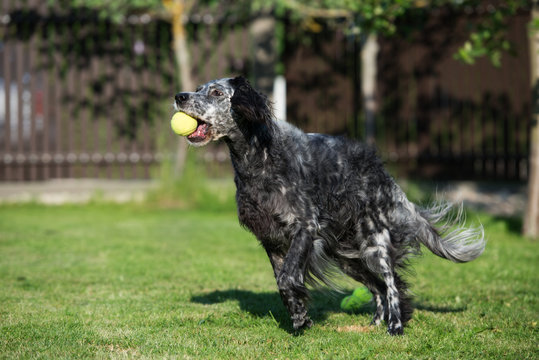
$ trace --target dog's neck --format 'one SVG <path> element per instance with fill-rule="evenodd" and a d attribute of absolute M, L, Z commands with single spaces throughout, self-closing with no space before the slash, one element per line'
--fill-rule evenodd
<path fill-rule="evenodd" d="M 224 139 L 229 149 L 232 162 L 235 172 L 239 177 L 244 179 L 257 177 L 262 173 L 258 170 L 268 166 L 269 154 L 274 135 L 275 127 L 265 124 L 256 124 L 252 126 L 242 127 L 235 132 L 230 134 Z"/>

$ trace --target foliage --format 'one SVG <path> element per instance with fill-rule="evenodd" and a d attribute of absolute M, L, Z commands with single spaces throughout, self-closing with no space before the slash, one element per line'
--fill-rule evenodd
<path fill-rule="evenodd" d="M 539 259 L 538 244 L 523 240 L 515 231 L 519 224 L 512 220 L 481 216 L 489 241 L 484 255 L 470 264 L 454 264 L 429 254 L 414 261 L 417 275 L 411 279 L 417 310 L 404 336 L 390 339 L 383 327 L 369 328 L 370 314 L 348 315 L 339 309 L 340 295 L 314 291 L 311 314 L 317 323 L 298 337 L 291 334 L 291 325 L 276 288 L 270 264 L 264 251 L 250 234 L 239 226 L 235 214 L 150 207 L 139 205 L 44 206 L 28 204 L 0 207 L 0 358 L 173 358 L 234 359 L 268 358 L 275 359 L 353 359 L 357 358 L 408 359 L 537 358 L 537 314 L 539 310 L 536 269 Z"/>
<path fill-rule="evenodd" d="M 480 0 L 368 0 L 361 1 L 347 0 L 325 0 L 314 2 L 307 0 L 275 0 L 265 1 L 261 0 L 249 1 L 186 0 L 185 2 L 192 13 L 198 12 L 202 9 L 218 14 L 222 17 L 246 18 L 255 13 L 274 9 L 277 16 L 287 11 L 291 18 L 308 24 L 316 30 L 316 23 L 312 21 L 317 18 L 330 18 L 346 28 L 351 34 L 372 33 L 391 35 L 399 33 L 398 20 L 409 12 L 419 9 L 430 11 L 437 8 L 446 7 L 463 10 L 476 8 L 484 3 Z M 471 34 L 469 39 L 463 44 L 454 57 L 466 63 L 473 64 L 477 58 L 487 55 L 494 65 L 499 66 L 502 52 L 511 51 L 511 44 L 506 38 L 507 18 L 516 14 L 519 10 L 530 6 L 529 0 L 508 0 L 486 5 L 487 15 L 478 23 L 470 23 Z M 164 10 L 162 0 L 119 0 L 115 1 L 101 0 L 61 0 L 62 6 L 96 8 L 102 16 L 118 21 L 124 18 L 127 13 L 144 11 L 157 12 Z M 57 4 L 56 0 L 49 0 L 49 4 Z"/>
<path fill-rule="evenodd" d="M 342 23 L 355 33 L 366 32 L 371 32 L 387 34 L 394 34 L 397 29 L 395 23 L 396 19 L 403 15 L 408 9 L 412 8 L 415 1 L 411 0 L 395 0 L 391 1 L 371 0 L 362 1 L 342 0 L 326 0 L 317 2 L 317 6 L 313 6 L 311 1 L 287 0 L 281 0 L 282 4 L 293 13 L 300 17 L 311 17 L 340 18 L 345 21 Z"/>
<path fill-rule="evenodd" d="M 157 11 L 162 10 L 162 5 L 161 0 L 113 0 L 115 1 L 105 0 L 48 0 L 48 5 L 52 7 L 71 8 L 75 9 L 80 8 L 86 8 L 99 11 L 100 17 L 110 19 L 115 22 L 119 22 L 127 15 L 134 12 Z"/>
<path fill-rule="evenodd" d="M 539 31 L 539 18 L 533 18 L 531 22 L 529 28 L 530 31 L 535 31 L 533 32 Z"/>
<path fill-rule="evenodd" d="M 321 16 L 325 14 L 330 15 L 329 9 L 340 9 L 339 16 L 347 20 L 344 24 L 355 33 L 374 33 L 388 35 L 393 35 L 405 29 L 398 29 L 398 19 L 410 12 L 420 9 L 431 11 L 437 8 L 449 7 L 455 10 L 473 10 L 485 4 L 480 0 L 436 0 L 432 1 L 420 0 L 367 0 L 363 1 L 341 0 L 324 0 L 317 3 L 317 7 L 313 8 L 310 1 L 304 0 L 281 0 L 288 8 L 305 17 L 315 13 Z M 479 23 L 470 22 L 469 25 L 471 30 L 470 39 L 464 43 L 455 55 L 456 58 L 472 65 L 478 57 L 487 56 L 495 66 L 499 66 L 502 52 L 511 50 L 511 43 L 507 40 L 506 31 L 508 18 L 516 14 L 519 10 L 529 8 L 530 4 L 528 0 L 508 0 L 486 5 L 486 11 L 488 15 L 484 16 Z"/>
<path fill-rule="evenodd" d="M 120 22 L 127 16 L 132 13 L 139 13 L 146 12 L 165 16 L 167 0 L 117 0 L 113 1 L 107 0 L 48 0 L 49 6 L 59 6 L 63 8 L 86 8 L 98 11 L 101 17 L 109 19 L 115 22 Z M 218 14 L 221 17 L 233 16 L 237 18 L 245 18 L 256 12 L 271 9 L 275 6 L 274 1 L 265 1 L 259 0 L 255 1 L 243 0 L 238 1 L 230 0 L 184 0 L 183 2 L 187 12 L 191 14 L 201 12 Z"/>
<path fill-rule="evenodd" d="M 507 24 L 507 19 L 517 13 L 521 9 L 529 6 L 528 2 L 524 0 L 511 0 L 503 2 L 497 6 L 487 5 L 487 11 L 489 14 L 483 21 L 477 24 L 474 30 L 470 35 L 470 39 L 461 47 L 455 55 L 455 58 L 469 64 L 473 64 L 477 58 L 484 56 L 488 57 L 493 65 L 500 66 L 502 53 L 512 50 L 512 46 L 506 36 Z"/>

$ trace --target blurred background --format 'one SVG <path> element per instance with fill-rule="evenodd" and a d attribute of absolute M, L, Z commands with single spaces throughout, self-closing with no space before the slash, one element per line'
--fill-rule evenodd
<path fill-rule="evenodd" d="M 526 184 L 530 180 L 534 104 L 532 87 L 535 83 L 534 12 L 530 1 L 470 1 L 462 0 L 430 1 L 302 1 L 118 0 L 29 1 L 0 0 L 0 184 L 7 196 L 22 184 L 46 188 L 53 179 L 75 179 L 79 182 L 60 182 L 62 190 L 72 186 L 76 193 L 92 180 L 113 181 L 118 192 L 136 184 L 172 183 L 192 172 L 192 179 L 207 178 L 218 188 L 225 182 L 231 184 L 232 171 L 226 147 L 219 142 L 203 149 L 188 148 L 184 140 L 170 132 L 173 95 L 215 78 L 243 75 L 273 100 L 277 117 L 306 131 L 343 135 L 374 144 L 395 177 L 433 184 L 450 181 L 467 181 L 468 188 L 502 191 L 502 203 L 507 203 L 515 193 L 521 197 L 514 200 L 519 212 L 524 210 Z M 488 187 L 475 185 L 488 180 Z"/>

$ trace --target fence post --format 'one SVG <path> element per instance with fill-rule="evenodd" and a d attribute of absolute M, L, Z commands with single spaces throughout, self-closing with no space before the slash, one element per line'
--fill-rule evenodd
<path fill-rule="evenodd" d="M 377 108 L 376 97 L 377 71 L 377 57 L 379 46 L 375 34 L 371 34 L 366 36 L 366 40 L 362 42 L 361 57 L 361 74 L 363 98 L 363 103 L 365 118 L 365 139 L 367 143 L 373 145 L 375 142 L 375 117 Z"/>

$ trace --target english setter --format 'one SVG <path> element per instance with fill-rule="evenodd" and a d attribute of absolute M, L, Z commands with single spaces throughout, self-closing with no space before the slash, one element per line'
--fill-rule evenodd
<path fill-rule="evenodd" d="M 464 228 L 460 216 L 451 216 L 451 205 L 440 204 L 423 209 L 410 202 L 400 188 L 385 170 L 373 149 L 345 138 L 319 134 L 305 133 L 287 122 L 274 120 L 270 102 L 242 76 L 211 81 L 201 86 L 194 92 L 182 92 L 175 96 L 175 108 L 197 119 L 198 126 L 195 132 L 187 137 L 188 144 L 201 147 L 213 140 L 223 139 L 229 149 L 235 175 L 237 209 L 240 223 L 254 233 L 266 251 L 272 265 L 281 297 L 291 317 L 295 330 L 313 326 L 307 314 L 308 289 L 305 284 L 333 284 L 331 275 L 337 270 L 364 284 L 373 294 L 376 306 L 372 323 L 378 325 L 383 320 L 387 321 L 389 335 L 403 334 L 403 327 L 411 317 L 413 311 L 408 286 L 402 275 L 410 255 L 420 254 L 420 243 L 440 257 L 456 262 L 468 262 L 478 257 L 485 248 L 483 228 Z"/>

